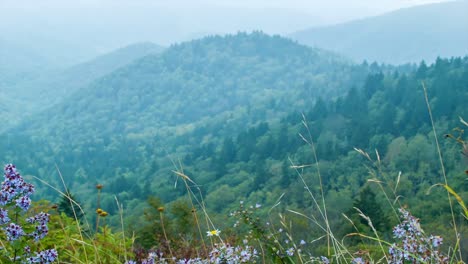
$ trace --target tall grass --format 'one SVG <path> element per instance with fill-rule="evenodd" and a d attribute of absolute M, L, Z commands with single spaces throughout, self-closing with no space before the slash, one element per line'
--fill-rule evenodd
<path fill-rule="evenodd" d="M 314 164 L 300 164 L 289 158 L 290 168 L 294 170 L 314 208 L 315 212 L 307 213 L 299 210 L 287 209 L 279 213 L 275 213 L 283 198 L 283 193 L 268 211 L 268 219 L 259 219 L 258 210 L 261 206 L 257 204 L 249 206 L 247 202 L 242 202 L 232 215 L 240 220 L 234 227 L 239 227 L 241 221 L 244 225 L 244 237 L 240 238 L 220 230 L 208 211 L 199 185 L 186 174 L 180 162 L 173 162 L 175 168 L 173 172 L 185 187 L 188 204 L 191 211 L 193 235 L 188 242 L 168 232 L 164 207 L 157 208 L 163 241 L 148 251 L 139 252 L 135 244 L 135 236 L 126 233 L 124 221 L 125 217 L 124 205 L 115 198 L 121 222 L 120 230 L 116 232 L 105 224 L 106 215 L 100 207 L 101 186 L 96 188 L 97 201 L 96 206 L 98 212 L 95 225 L 91 225 L 86 216 L 81 220 L 78 216 L 83 214 L 88 216 L 94 212 L 86 212 L 68 193 L 36 177 L 36 179 L 53 189 L 68 200 L 73 211 L 73 217 L 68 217 L 51 209 L 52 220 L 55 224 L 44 244 L 54 244 L 59 253 L 58 262 L 65 263 L 251 263 L 463 263 L 460 232 L 456 218 L 454 198 L 465 214 L 464 221 L 468 220 L 468 210 L 463 200 L 450 185 L 445 170 L 443 157 L 429 102 L 426 88 L 423 83 L 423 89 L 437 149 L 443 182 L 432 186 L 441 186 L 447 191 L 447 201 L 450 207 L 451 223 L 455 237 L 455 243 L 444 252 L 440 246 L 444 238 L 428 234 L 421 228 L 419 219 L 412 215 L 409 209 L 402 205 L 398 192 L 401 176 L 401 172 L 393 178 L 387 175 L 384 171 L 379 152 L 375 149 L 375 158 L 362 149 L 355 149 L 370 165 L 368 169 L 370 177 L 367 183 L 376 185 L 388 204 L 397 225 L 393 228 L 392 237 L 384 236 L 377 229 L 372 219 L 360 208 L 354 208 L 371 232 L 363 232 L 353 218 L 343 213 L 343 219 L 348 221 L 355 230 L 340 238 L 332 228 L 318 155 L 308 123 L 303 114 L 302 124 L 307 133 L 298 135 L 310 149 Z M 297 239 L 294 227 L 293 217 L 297 217 L 306 221 L 316 231 L 317 237 L 308 241 Z M 319 192 L 315 194 L 304 171 L 314 167 L 314 177 L 317 177 Z M 347 244 L 348 238 L 360 238 L 362 248 L 356 250 L 356 245 Z M 318 250 L 310 250 L 318 244 L 326 245 L 321 254 L 317 255 Z M 63 176 L 57 168 L 64 190 L 67 190 Z M 461 138 L 456 138 L 457 142 L 468 149 L 466 144 Z M 0 236 L 1 246 L 5 248 L 6 241 Z M 461 123 L 468 127 L 467 123 L 460 118 Z"/>

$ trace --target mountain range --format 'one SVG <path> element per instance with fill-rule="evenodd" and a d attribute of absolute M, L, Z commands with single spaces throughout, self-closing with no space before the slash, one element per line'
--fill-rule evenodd
<path fill-rule="evenodd" d="M 1 130 L 0 160 L 5 163 L 15 163 L 27 177 L 35 176 L 58 188 L 63 186 L 57 171 L 59 167 L 65 185 L 89 208 L 93 208 L 95 184 L 103 184 L 101 206 L 109 212 L 108 223 L 115 224 L 119 221 L 114 196 L 131 208 L 129 216 L 137 219 L 144 214 L 144 200 L 151 196 L 157 196 L 167 203 L 182 201 L 186 191 L 172 171 L 182 172 L 199 184 L 190 187 L 199 189 L 206 199 L 209 209 L 226 214 L 245 198 L 266 205 L 259 210 L 275 205 L 284 192 L 283 203 L 315 212 L 304 185 L 305 181 L 316 191 L 323 186 L 323 194 L 330 202 L 331 224 L 340 228 L 344 226 L 341 215 L 356 204 L 367 202 L 358 198 L 369 178 L 403 173 L 396 184 L 404 202 L 415 206 L 420 214 L 426 213 L 440 220 L 450 214 L 441 212 L 443 191 L 427 198 L 426 190 L 440 181 L 427 106 L 433 110 L 436 129 L 456 136 L 446 136 L 442 148 L 448 157 L 447 172 L 464 197 L 467 182 L 459 177 L 463 164 L 455 140 L 461 130 L 452 129 L 458 125 L 459 116 L 466 116 L 468 57 L 445 58 L 438 58 L 432 63 L 407 63 L 397 66 L 369 62 L 377 59 L 370 56 L 362 63 L 348 52 L 360 50 L 328 50 L 309 46 L 285 37 L 256 32 L 227 35 L 214 35 L 172 45 L 166 48 L 150 43 L 135 44 L 71 67 L 55 64 L 23 47 L 10 46 L 3 53 L 8 60 L 0 62 L 4 72 L 11 72 L 0 87 Z M 354 27 L 341 26 L 340 36 L 355 40 L 376 38 L 377 31 L 386 34 L 382 27 L 395 19 L 394 24 L 403 33 L 394 37 L 402 41 L 401 54 L 413 49 L 405 37 L 416 43 L 419 38 L 414 28 L 422 29 L 428 25 L 419 22 L 409 25 L 408 14 L 416 14 L 413 8 L 370 19 L 351 23 Z M 398 57 L 386 42 L 367 45 L 367 55 L 374 50 L 381 50 L 380 56 Z M 37 181 L 37 189 L 43 199 L 57 200 L 57 193 Z M 311 164 L 316 164 L 311 151 L 317 151 L 322 177 L 319 181 Z M 438 5 L 421 6 L 418 15 L 426 15 Z M 452 22 L 441 23 L 430 30 L 445 32 Z M 386 167 L 373 175 L 368 173 L 377 165 Z M 353 35 L 364 28 L 371 28 L 360 38 Z M 365 158 L 367 163 L 361 167 L 363 151 L 373 153 Z M 382 222 L 392 213 L 388 209 L 385 215 L 380 215 Z M 377 197 L 378 204 L 387 204 L 383 197 Z M 465 2 L 451 2 L 440 5 L 459 5 Z M 427 105 L 423 87 L 427 87 L 428 99 Z M 435 44 L 428 45 L 442 55 Z M 16 69 L 7 65 L 15 60 Z M 457 55 L 455 47 L 448 57 Z M 298 175 L 303 175 L 305 180 L 299 180 Z M 354 148 L 364 149 L 357 153 Z M 305 164 L 298 167 L 291 164 Z"/>
<path fill-rule="evenodd" d="M 290 34 L 290 37 L 304 44 L 337 52 L 350 58 L 359 63 L 364 61 L 394 64 L 418 63 L 424 60 L 428 62 L 434 62 L 437 57 L 463 56 L 468 54 L 468 1 L 461 0 L 424 5 L 403 9 L 377 16 L 335 25 L 307 29 Z"/>
<path fill-rule="evenodd" d="M 11 76 L 0 87 L 0 94 L 4 99 L 0 99 L 0 105 L 10 105 L 9 107 L 5 107 L 5 111 L 0 120 L 5 121 L 15 122 L 34 112 L 39 112 L 42 110 L 53 107 L 57 103 L 94 81 L 130 63 L 135 60 L 144 56 L 161 52 L 163 48 L 155 44 L 149 43 L 139 43 L 133 45 L 127 46 L 110 53 L 102 55 L 90 61 L 65 68 L 49 63 L 46 59 L 40 60 L 30 55 L 17 47 L 12 47 L 8 50 L 9 57 L 4 57 L 6 61 L 0 61 L 0 68 L 16 74 L 5 74 L 6 77 Z M 22 63 L 26 61 L 30 63 Z M 15 65 L 19 65 L 15 69 Z"/>

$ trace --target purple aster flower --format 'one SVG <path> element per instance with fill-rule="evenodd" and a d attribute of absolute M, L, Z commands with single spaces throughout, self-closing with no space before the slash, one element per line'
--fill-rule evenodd
<path fill-rule="evenodd" d="M 34 232 L 29 235 L 35 239 L 33 240 L 37 241 L 43 238 L 47 235 L 49 230 L 47 225 L 49 221 L 50 217 L 50 215 L 46 213 L 40 212 L 40 213 L 33 217 L 26 219 L 27 222 L 33 224 L 37 224 Z"/>
<path fill-rule="evenodd" d="M 17 207 L 22 209 L 23 211 L 27 211 L 29 208 L 31 203 L 31 199 L 27 196 L 22 196 L 16 200 L 16 205 Z"/>
<path fill-rule="evenodd" d="M 58 256 L 58 254 L 56 250 L 55 249 L 51 249 L 49 250 L 45 250 L 38 253 L 36 253 L 36 263 L 42 263 L 46 264 L 54 262 Z"/>
<path fill-rule="evenodd" d="M 352 261 L 353 264 L 362 264 L 366 263 L 364 261 L 361 257 L 357 257 L 356 259 L 355 257 Z"/>
<path fill-rule="evenodd" d="M 25 234 L 21 226 L 17 225 L 13 223 L 11 223 L 4 229 L 6 232 L 8 242 L 9 241 L 13 241 L 18 239 Z"/>
<path fill-rule="evenodd" d="M 10 220 L 8 215 L 8 211 L 1 208 L 0 209 L 0 225 L 2 225 L 8 223 Z"/>
<path fill-rule="evenodd" d="M 320 257 L 323 264 L 329 264 L 330 262 L 330 261 L 327 257 L 323 256 Z"/>

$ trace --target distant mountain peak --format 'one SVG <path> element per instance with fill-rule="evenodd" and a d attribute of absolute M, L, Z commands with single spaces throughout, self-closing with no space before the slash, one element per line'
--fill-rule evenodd
<path fill-rule="evenodd" d="M 289 35 L 301 43 L 338 52 L 359 62 L 364 60 L 395 64 L 420 62 L 422 60 L 432 62 L 439 56 L 443 57 L 462 56 L 468 54 L 468 7 L 468 1 L 449 1 L 451 2 L 435 3 L 402 9 L 377 16 L 325 27 L 313 28 L 297 32 Z"/>

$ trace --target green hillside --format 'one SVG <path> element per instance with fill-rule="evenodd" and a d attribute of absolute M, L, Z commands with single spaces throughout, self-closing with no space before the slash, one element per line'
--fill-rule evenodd
<path fill-rule="evenodd" d="M 319 95 L 325 98 L 336 98 L 346 93 L 353 83 L 361 83 L 369 70 L 368 65 L 352 66 L 341 58 L 323 51 L 302 46 L 284 38 L 268 36 L 262 33 L 241 34 L 222 37 L 216 36 L 172 46 L 159 55 L 147 56 L 93 82 L 85 88 L 80 89 L 63 102 L 27 119 L 21 124 L 4 133 L 9 142 L 16 145 L 19 137 L 21 143 L 12 149 L 6 145 L 2 146 L 4 160 L 13 160 L 28 172 L 55 181 L 54 163 L 58 164 L 70 187 L 84 189 L 83 180 L 87 180 L 90 184 L 141 170 L 152 170 L 146 166 L 156 159 L 163 159 L 165 164 L 170 164 L 168 157 L 173 155 L 178 156 L 180 143 L 178 137 L 190 133 L 204 135 L 201 140 L 217 144 L 221 135 L 235 135 L 243 129 L 261 122 L 275 122 L 292 112 L 299 113 L 311 106 Z M 150 181 L 162 182 L 160 175 Z M 154 175 L 154 170 L 145 173 Z"/>
<path fill-rule="evenodd" d="M 50 68 L 51 66 L 47 59 L 36 53 L 26 47 L 22 47 L 1 38 L 0 39 L 0 91 L 4 91 L 6 87 L 15 83 L 16 82 L 36 77 L 44 68 Z"/>
<path fill-rule="evenodd" d="M 151 136 L 164 135 L 165 130 L 175 127 L 181 127 L 208 119 L 213 120 L 220 120 L 229 115 L 240 114 L 239 120 L 247 119 L 251 123 L 256 121 L 257 116 L 248 114 L 249 109 L 260 107 L 265 117 L 279 118 L 273 111 L 280 108 L 284 113 L 289 109 L 301 109 L 315 101 L 317 95 L 332 98 L 344 93 L 355 80 L 363 80 L 368 66 L 353 67 L 340 58 L 319 50 L 314 50 L 279 37 L 272 37 L 259 33 L 222 37 L 211 37 L 174 46 L 159 55 L 148 56 L 99 79 L 61 103 L 51 108 L 24 124 L 30 132 L 44 132 L 43 129 L 57 133 L 70 133 L 72 127 L 79 124 L 81 128 L 76 141 L 86 138 L 91 134 L 96 137 L 113 134 L 118 135 Z M 45 128 L 41 119 L 48 119 L 49 125 Z"/>
<path fill-rule="evenodd" d="M 138 59 L 151 54 L 157 54 L 164 49 L 156 44 L 148 43 L 140 43 L 121 48 L 115 51 L 98 57 L 90 61 L 67 68 L 63 69 L 62 67 L 48 63 L 46 59 L 40 60 L 31 55 L 24 50 L 5 47 L 0 48 L 7 56 L 0 56 L 0 72 L 4 68 L 4 74 L 0 74 L 5 80 L 0 86 L 0 95 L 3 95 L 3 100 L 0 96 L 0 105 L 11 105 L 0 118 L 0 121 L 5 122 L 11 125 L 33 113 L 37 113 L 58 103 L 78 90 L 87 86 L 95 80 L 116 70 Z M 25 69 L 19 69 L 20 66 Z"/>
<path fill-rule="evenodd" d="M 202 200 L 215 224 L 231 240 L 239 243 L 246 237 L 268 250 L 277 249 L 266 259 L 283 263 L 295 263 L 285 255 L 292 239 L 308 241 L 303 249 L 315 256 L 332 256 L 326 241 L 331 231 L 352 253 L 361 250 L 372 252 L 364 257 L 382 257 L 378 242 L 345 235 L 358 231 L 365 236 L 379 235 L 385 242 L 394 239 L 392 227 L 401 223 L 395 208 L 406 207 L 421 219 L 424 229 L 444 237 L 443 251 L 456 244 L 452 224 L 458 223 L 460 237 L 466 237 L 466 221 L 459 203 L 453 202 L 454 219 L 444 188 L 435 184 L 444 183 L 423 88 L 427 88 L 428 100 L 435 122 L 448 181 L 463 202 L 468 200 L 466 174 L 467 154 L 460 117 L 468 120 L 468 57 L 438 58 L 434 64 L 398 67 L 373 64 L 354 64 L 332 53 L 302 45 L 285 38 L 255 32 L 223 36 L 213 36 L 171 46 L 160 53 L 147 55 L 98 78 L 71 89 L 69 95 L 48 109 L 24 119 L 19 125 L 9 127 L 1 134 L 0 155 L 2 162 L 14 162 L 28 179 L 36 176 L 65 191 L 58 173 L 59 168 L 67 188 L 89 213 L 85 219 L 96 220 L 96 185 L 99 184 L 98 205 L 106 211 L 106 223 L 117 228 L 121 219 L 115 197 L 125 206 L 125 222 L 128 233 L 135 232 L 137 246 L 147 249 L 156 247 L 168 255 L 167 243 L 178 246 L 185 258 L 197 256 L 190 248 L 200 248 L 192 216 L 206 208 L 188 203 L 187 189 L 192 190 L 190 198 Z M 59 194 L 41 182 L 35 181 L 40 198 L 59 202 Z M 372 219 L 374 231 L 353 207 L 357 207 Z M 74 68 L 80 76 L 91 76 L 88 67 Z M 275 249 L 277 237 L 284 237 L 285 248 Z M 327 204 L 327 221 L 323 223 L 322 202 Z M 170 243 L 162 229 L 163 218 L 167 225 Z M 467 244 L 460 243 L 461 252 L 467 252 Z M 279 234 L 284 227 L 290 236 Z"/>
<path fill-rule="evenodd" d="M 433 63 L 437 57 L 464 56 L 468 54 L 468 19 L 468 1 L 461 0 L 425 5 L 403 9 L 382 15 L 331 26 L 313 28 L 293 33 L 289 36 L 301 43 L 334 51 L 360 62 L 364 60 L 395 64 L 412 63 L 418 63 L 422 60 Z"/>

